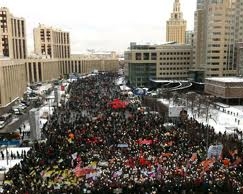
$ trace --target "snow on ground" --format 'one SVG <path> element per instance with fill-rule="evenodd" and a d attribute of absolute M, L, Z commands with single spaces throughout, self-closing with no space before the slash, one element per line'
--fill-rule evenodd
<path fill-rule="evenodd" d="M 14 118 L 13 118 L 9 124 L 9 125 L 15 122 L 20 118 L 16 117 Z"/>
<path fill-rule="evenodd" d="M 26 153 L 32 148 L 30 147 L 1 147 L 0 149 L 3 153 L 5 157 L 4 161 L 0 156 L 0 170 L 1 168 L 5 170 L 1 170 L 0 173 L 0 174 L 5 172 L 9 170 L 9 168 L 13 167 L 14 165 L 19 163 L 22 160 L 20 159 L 11 159 L 10 156 L 12 152 L 15 155 L 17 155 L 17 151 L 20 155 L 22 152 L 22 151 L 26 151 Z M 9 157 L 7 161 L 6 156 L 9 155 Z M 8 155 L 7 153 L 8 150 Z"/>
<path fill-rule="evenodd" d="M 234 129 L 238 129 L 239 131 L 243 131 L 243 112 L 236 108 L 226 105 L 224 106 L 226 107 L 228 106 L 228 108 L 224 108 L 217 109 L 210 107 L 208 117 L 208 121 L 206 121 L 206 114 L 201 114 L 198 118 L 198 114 L 195 114 L 196 111 L 194 111 L 194 112 L 193 116 L 190 108 L 188 108 L 188 113 L 190 117 L 194 117 L 198 122 L 203 122 L 201 123 L 207 124 L 213 127 L 214 127 L 216 133 L 220 133 L 218 132 L 225 133 L 223 132 L 229 133 L 233 133 L 234 131 Z"/>
<path fill-rule="evenodd" d="M 50 83 L 46 84 L 42 84 L 44 85 L 38 87 L 38 90 L 34 91 L 39 94 L 43 94 L 43 92 L 48 90 L 48 89 L 52 88 L 52 84 Z"/>
<path fill-rule="evenodd" d="M 238 129 L 239 131 L 243 131 L 243 106 L 230 106 L 226 104 L 218 103 L 216 103 L 218 107 L 210 107 L 209 109 L 208 118 L 206 122 L 206 113 L 202 113 L 198 115 L 198 112 L 196 107 L 194 107 L 193 114 L 190 106 L 189 108 L 189 106 L 185 108 L 187 110 L 189 117 L 191 117 L 195 118 L 198 122 L 203 123 L 206 125 L 210 125 L 210 126 L 214 127 L 216 133 L 220 133 L 218 132 L 225 133 L 223 132 L 230 133 L 234 133 L 234 129 Z M 162 99 L 158 99 L 159 102 L 161 102 L 168 107 L 175 106 L 177 105 L 171 100 L 160 98 Z"/>
<path fill-rule="evenodd" d="M 121 91 L 128 91 L 132 89 L 130 88 L 125 85 L 121 85 L 120 88 Z"/>
<path fill-rule="evenodd" d="M 116 81 L 115 83 L 117 84 L 115 85 L 119 85 L 124 84 L 125 78 L 124 77 L 119 77 Z"/>

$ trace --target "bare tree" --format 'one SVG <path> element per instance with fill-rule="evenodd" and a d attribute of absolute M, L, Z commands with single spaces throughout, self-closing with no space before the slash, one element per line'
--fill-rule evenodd
<path fill-rule="evenodd" d="M 170 99 L 172 98 L 172 94 L 171 91 L 167 90 L 163 90 L 165 91 L 162 91 L 162 97 L 168 100 L 169 102 L 170 105 Z"/>
<path fill-rule="evenodd" d="M 176 90 L 175 93 L 174 91 L 172 95 L 173 103 L 176 104 L 180 104 L 179 94 Z"/>
<path fill-rule="evenodd" d="M 212 100 L 210 97 L 211 96 L 205 96 L 203 102 L 204 100 L 204 104 L 206 111 L 205 110 L 206 114 L 206 122 L 208 122 L 209 115 L 209 111 L 210 107 L 211 106 L 213 101 Z"/>
<path fill-rule="evenodd" d="M 190 103 L 190 108 L 193 116 L 194 118 L 194 108 L 196 100 L 197 94 L 194 92 L 191 92 L 187 93 L 187 105 L 189 101 Z"/>
<path fill-rule="evenodd" d="M 204 99 L 203 96 L 199 95 L 198 95 L 196 100 L 197 112 L 198 110 L 197 116 L 200 117 L 202 105 L 204 103 Z"/>

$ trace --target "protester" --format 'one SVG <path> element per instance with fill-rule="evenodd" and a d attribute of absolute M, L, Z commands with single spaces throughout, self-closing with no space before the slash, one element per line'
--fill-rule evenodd
<path fill-rule="evenodd" d="M 204 125 L 191 118 L 183 120 L 176 126 L 170 127 L 165 127 L 161 116 L 149 110 L 144 110 L 140 101 L 129 102 L 128 97 L 120 92 L 119 86 L 115 85 L 116 74 L 106 73 L 79 79 L 69 85 L 70 97 L 68 102 L 55 110 L 50 120 L 43 127 L 42 131 L 46 138 L 46 142 L 35 142 L 32 149 L 25 155 L 23 161 L 9 170 L 5 177 L 3 188 L 5 193 L 41 193 L 122 193 L 176 193 L 183 192 L 243 193 L 242 145 L 235 137 L 224 134 L 215 134 L 213 128 Z M 209 153 L 207 145 L 214 145 L 215 150 L 220 143 L 224 147 L 215 155 L 213 151 Z"/>

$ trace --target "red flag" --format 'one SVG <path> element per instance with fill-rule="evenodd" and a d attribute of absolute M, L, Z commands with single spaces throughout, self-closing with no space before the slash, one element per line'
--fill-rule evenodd
<path fill-rule="evenodd" d="M 138 140 L 138 144 L 143 145 L 145 145 L 143 144 L 149 145 L 153 143 L 153 140 L 143 139 L 144 140 L 140 139 Z"/>

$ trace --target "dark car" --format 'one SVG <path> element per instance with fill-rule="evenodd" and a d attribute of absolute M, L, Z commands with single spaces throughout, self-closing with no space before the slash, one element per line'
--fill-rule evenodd
<path fill-rule="evenodd" d="M 26 104 L 24 105 L 29 106 L 31 104 L 29 103 L 31 102 L 27 101 L 22 100 L 21 103 Z"/>

